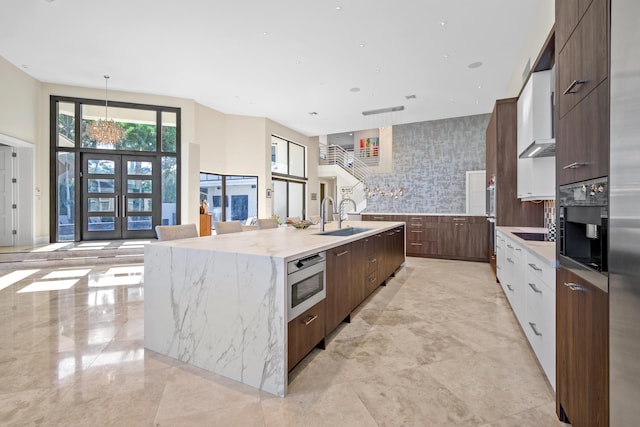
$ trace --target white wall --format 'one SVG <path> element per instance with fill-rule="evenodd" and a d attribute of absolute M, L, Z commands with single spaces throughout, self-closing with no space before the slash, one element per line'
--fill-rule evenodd
<path fill-rule="evenodd" d="M 0 56 L 0 133 L 31 143 L 35 143 L 38 137 L 38 116 L 40 83 Z"/>
<path fill-rule="evenodd" d="M 515 69 L 508 87 L 508 91 L 506 97 L 513 97 L 518 95 L 524 84 L 522 73 L 525 69 L 527 62 L 530 61 L 531 67 L 542 49 L 545 41 L 549 34 L 555 22 L 555 0 L 539 0 L 539 9 L 532 27 L 532 31 L 527 39 L 525 46 L 520 59 Z"/>

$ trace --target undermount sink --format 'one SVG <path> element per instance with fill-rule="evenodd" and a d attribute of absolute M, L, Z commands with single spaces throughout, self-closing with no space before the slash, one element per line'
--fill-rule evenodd
<path fill-rule="evenodd" d="M 361 233 L 367 231 L 371 230 L 371 228 L 353 227 L 347 227 L 349 228 L 344 228 L 331 231 L 327 231 L 319 233 L 317 233 L 318 235 L 337 236 L 349 236 Z"/>

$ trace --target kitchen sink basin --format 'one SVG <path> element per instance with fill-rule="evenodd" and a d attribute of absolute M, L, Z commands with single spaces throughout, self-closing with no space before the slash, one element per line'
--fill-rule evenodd
<path fill-rule="evenodd" d="M 317 233 L 318 235 L 337 236 L 349 236 L 361 233 L 367 231 L 371 230 L 371 228 L 353 227 L 347 227 L 349 228 L 344 228 L 331 231 L 327 231 L 319 233 Z"/>

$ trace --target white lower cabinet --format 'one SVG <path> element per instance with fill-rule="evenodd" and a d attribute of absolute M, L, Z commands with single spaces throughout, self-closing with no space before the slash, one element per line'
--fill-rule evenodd
<path fill-rule="evenodd" d="M 505 233 L 498 230 L 497 235 L 497 248 L 503 247 L 501 251 L 497 249 L 497 264 L 498 278 L 515 315 L 519 322 L 537 358 L 554 390 L 555 389 L 555 285 L 555 268 L 543 259 L 529 251 Z"/>

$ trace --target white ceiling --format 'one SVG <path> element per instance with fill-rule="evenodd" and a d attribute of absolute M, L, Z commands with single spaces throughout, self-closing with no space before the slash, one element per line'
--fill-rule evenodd
<path fill-rule="evenodd" d="M 0 0 L 0 55 L 40 81 L 86 87 L 104 88 L 103 74 L 110 74 L 109 89 L 189 98 L 224 113 L 267 117 L 308 136 L 321 135 L 376 127 L 490 112 L 496 98 L 503 98 L 518 64 L 540 3 L 536 0 L 183 0 Z M 404 112 L 365 117 L 361 111 L 404 105 Z M 479 61 L 484 65 L 473 70 L 467 65 Z M 417 96 L 407 101 L 407 95 Z"/>

